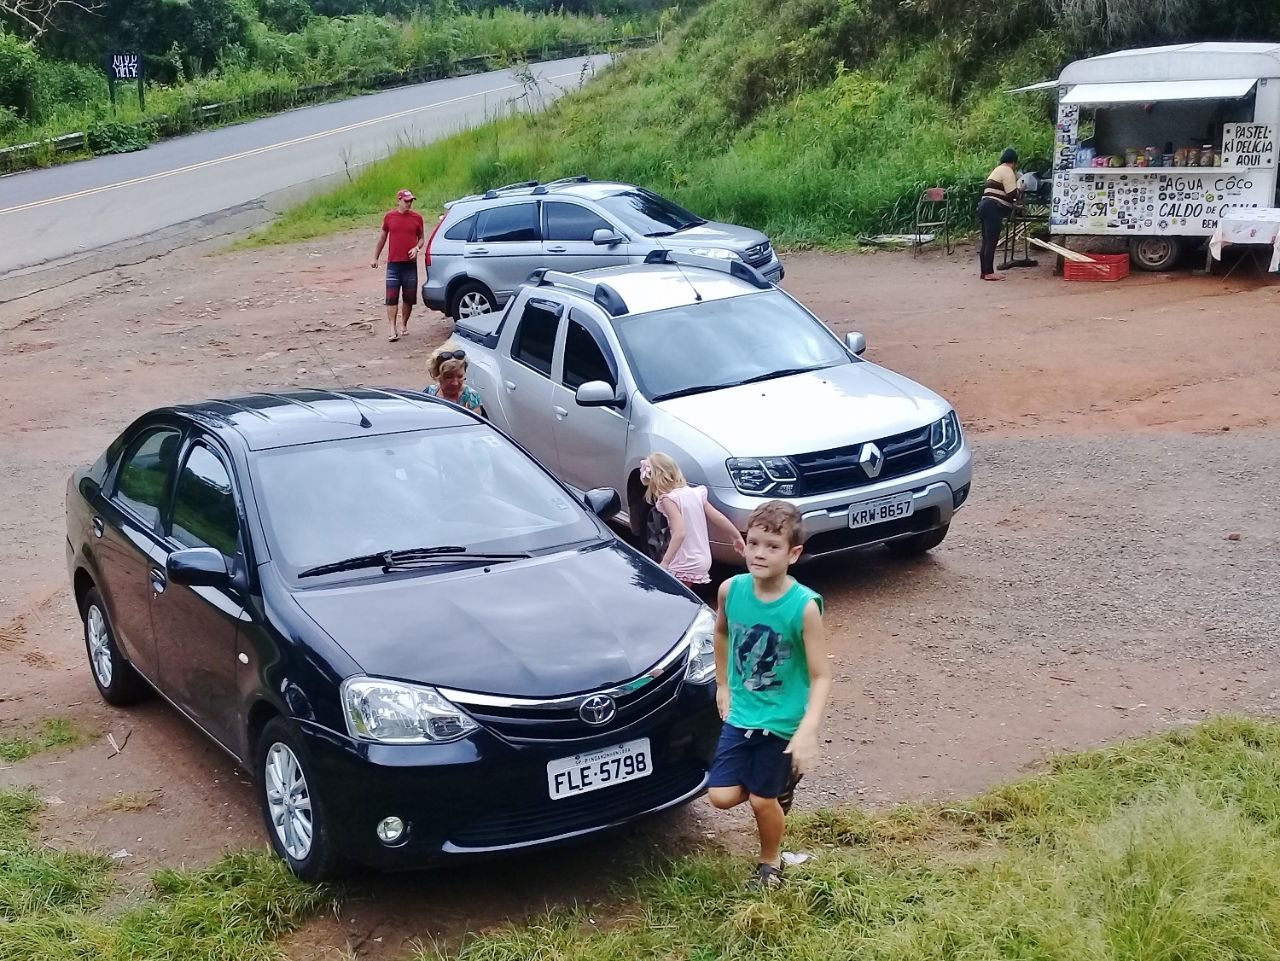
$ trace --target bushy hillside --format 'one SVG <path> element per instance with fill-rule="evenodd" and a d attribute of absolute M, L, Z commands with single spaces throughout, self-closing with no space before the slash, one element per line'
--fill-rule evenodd
<path fill-rule="evenodd" d="M 515 118 L 440 145 L 408 152 L 369 172 L 334 199 L 312 203 L 282 224 L 275 236 L 300 236 L 321 229 L 325 216 L 351 217 L 383 204 L 386 185 L 396 178 L 420 185 L 429 200 L 444 200 L 465 191 L 521 179 L 579 173 L 634 181 L 662 190 L 707 216 L 759 225 L 784 244 L 848 245 L 863 233 L 906 226 L 921 186 L 942 184 L 956 189 L 960 215 L 968 217 L 981 181 L 1004 146 L 1016 146 L 1024 158 L 1049 154 L 1052 130 L 1049 95 L 1008 96 L 1010 87 L 1055 76 L 1065 62 L 1079 55 L 1129 45 L 1204 37 L 1265 36 L 1280 33 L 1280 4 L 1270 0 L 870 0 L 709 0 L 662 48 L 628 58 L 603 78 L 533 119 Z"/>

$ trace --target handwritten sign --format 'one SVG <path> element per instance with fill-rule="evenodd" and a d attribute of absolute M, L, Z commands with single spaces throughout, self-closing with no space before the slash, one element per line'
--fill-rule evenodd
<path fill-rule="evenodd" d="M 110 78 L 117 81 L 134 80 L 140 79 L 141 73 L 141 56 L 136 53 L 114 53 L 110 55 L 109 64 Z"/>
<path fill-rule="evenodd" d="M 1277 166 L 1277 125 L 1271 124 L 1240 122 L 1223 124 L 1222 166 L 1229 167 L 1266 168 Z"/>

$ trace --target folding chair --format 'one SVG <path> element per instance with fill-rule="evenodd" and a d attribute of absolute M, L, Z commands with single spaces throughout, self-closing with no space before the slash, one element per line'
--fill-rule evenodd
<path fill-rule="evenodd" d="M 913 254 L 917 256 L 922 245 L 918 240 L 926 228 L 934 229 L 935 234 L 940 227 L 943 234 L 946 251 L 949 255 L 952 251 L 949 210 L 949 195 L 947 190 L 941 187 L 925 188 L 921 194 L 917 204 L 915 222 L 915 236 L 917 240 L 913 248 Z"/>

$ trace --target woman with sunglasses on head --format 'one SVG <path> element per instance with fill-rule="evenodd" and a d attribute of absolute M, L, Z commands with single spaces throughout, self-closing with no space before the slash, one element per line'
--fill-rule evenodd
<path fill-rule="evenodd" d="M 429 374 L 436 383 L 426 388 L 426 393 L 438 396 L 487 417 L 479 391 L 466 385 L 468 362 L 465 351 L 450 339 L 433 351 L 428 366 Z"/>

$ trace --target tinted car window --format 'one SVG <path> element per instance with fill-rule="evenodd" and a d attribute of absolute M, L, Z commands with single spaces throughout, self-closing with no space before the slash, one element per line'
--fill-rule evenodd
<path fill-rule="evenodd" d="M 161 505 L 173 470 L 180 438 L 179 431 L 171 428 L 159 428 L 146 433 L 135 443 L 126 456 L 120 471 L 116 493 L 116 498 L 146 523 L 154 527 L 158 523 Z"/>
<path fill-rule="evenodd" d="M 677 232 L 707 222 L 656 193 L 640 188 L 602 198 L 598 201 L 599 205 L 644 235 L 650 237 L 671 235 Z"/>
<path fill-rule="evenodd" d="M 791 372 L 807 371 L 853 362 L 844 347 L 821 322 L 781 291 L 770 291 L 692 304 L 653 313 L 618 318 L 614 324 L 631 371 L 645 395 L 654 400 L 681 393 L 729 386 Z"/>
<path fill-rule="evenodd" d="M 570 318 L 566 334 L 563 377 L 564 385 L 573 390 L 590 381 L 603 381 L 616 387 L 616 380 L 601 348 L 591 332 L 579 323 Z"/>
<path fill-rule="evenodd" d="M 178 476 L 170 535 L 185 547 L 213 547 L 230 558 L 237 553 L 239 524 L 236 505 L 230 477 L 222 462 L 204 446 L 195 446 Z"/>
<path fill-rule="evenodd" d="M 512 356 L 549 377 L 551 373 L 554 343 L 559 321 L 559 313 L 531 302 L 525 308 L 512 345 Z"/>
<path fill-rule="evenodd" d="M 446 239 L 456 241 L 467 241 L 470 236 L 472 227 L 475 221 L 475 214 L 462 220 L 451 226 L 445 231 L 444 236 Z"/>
<path fill-rule="evenodd" d="M 613 227 L 605 220 L 584 207 L 567 203 L 547 203 L 543 205 L 546 213 L 547 228 L 546 239 L 550 241 L 592 241 L 595 230 L 604 229 L 613 232 Z"/>
<path fill-rule="evenodd" d="M 296 571 L 366 553 L 450 544 L 485 552 L 536 551 L 601 538 L 601 529 L 582 507 L 524 454 L 490 428 L 477 426 L 417 431 L 285 448 L 260 454 L 254 468 L 255 490 L 262 503 L 273 555 Z"/>
<path fill-rule="evenodd" d="M 533 203 L 494 207 L 479 214 L 476 242 L 514 242 L 539 240 L 537 205 Z"/>

